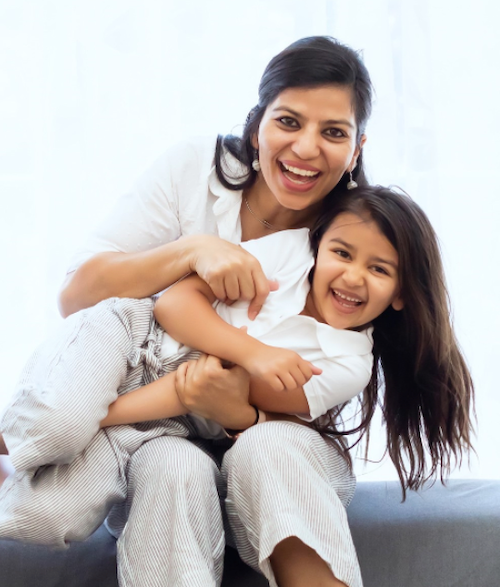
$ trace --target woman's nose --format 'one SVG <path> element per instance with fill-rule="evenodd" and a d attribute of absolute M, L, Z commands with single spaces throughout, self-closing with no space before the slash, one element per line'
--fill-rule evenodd
<path fill-rule="evenodd" d="M 318 133 L 305 129 L 303 129 L 296 134 L 292 149 L 295 154 L 301 159 L 305 160 L 314 158 L 318 156 L 320 152 Z"/>

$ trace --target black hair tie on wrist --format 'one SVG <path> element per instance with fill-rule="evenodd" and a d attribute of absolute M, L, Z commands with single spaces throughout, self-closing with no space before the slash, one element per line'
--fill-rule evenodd
<path fill-rule="evenodd" d="M 229 438 L 234 438 L 246 430 L 247 429 L 242 429 L 238 430 L 234 429 L 230 429 L 224 428 L 224 430 L 226 434 Z M 256 425 L 259 421 L 260 417 L 260 413 L 258 408 L 254 405 L 250 404 L 252 408 L 254 408 L 256 415 L 255 421 L 249 427 Z"/>

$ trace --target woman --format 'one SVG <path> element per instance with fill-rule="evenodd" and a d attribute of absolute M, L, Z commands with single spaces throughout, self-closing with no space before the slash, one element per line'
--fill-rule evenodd
<path fill-rule="evenodd" d="M 252 299 L 248 315 L 254 318 L 271 288 L 255 258 L 236 245 L 281 229 L 311 227 L 323 209 L 353 181 L 364 182 L 361 158 L 365 126 L 371 110 L 371 86 L 368 73 L 355 52 L 326 37 L 314 37 L 298 41 L 276 56 L 265 70 L 259 89 L 259 103 L 249 114 L 242 138 L 228 137 L 215 141 L 192 141 L 171 150 L 143 178 L 89 242 L 87 249 L 76 261 L 61 291 L 60 308 L 64 316 L 113 296 L 139 298 L 153 295 L 193 271 L 209 284 L 220 300 Z M 224 457 L 223 474 L 209 455 L 187 438 L 167 436 L 148 437 L 136 450 L 126 472 L 126 501 L 113 509 L 107 524 L 118 538 L 118 571 L 120 586 L 220 585 L 225 541 L 219 499 L 225 498 L 234 536 L 242 558 L 265 574 L 273 586 L 320 585 L 359 587 L 362 583 L 344 509 L 353 495 L 355 480 L 335 445 L 309 428 L 285 420 L 252 427 Z M 224 370 L 215 357 L 204 357 L 179 374 L 179 396 L 191 412 L 213 419 L 226 428 L 245 430 L 255 422 L 248 420 L 248 378 L 241 368 Z M 286 394 L 280 411 L 287 413 Z M 264 401 L 258 408 L 268 409 Z"/>

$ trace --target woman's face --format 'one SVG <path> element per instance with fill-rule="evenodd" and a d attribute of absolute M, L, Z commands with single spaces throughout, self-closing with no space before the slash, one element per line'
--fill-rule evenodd
<path fill-rule="evenodd" d="M 262 175 L 267 186 L 280 204 L 286 208 L 294 210 L 302 210 L 321 201 L 337 184 L 345 172 L 354 169 L 360 148 L 356 143 L 356 124 L 350 88 L 332 85 L 313 88 L 290 88 L 283 91 L 266 109 L 257 134 L 253 139 L 253 146 L 258 149 Z M 362 147 L 366 139 L 363 135 L 360 142 Z"/>

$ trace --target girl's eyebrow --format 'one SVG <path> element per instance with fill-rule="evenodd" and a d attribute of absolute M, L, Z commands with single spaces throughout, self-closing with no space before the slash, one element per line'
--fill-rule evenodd
<path fill-rule="evenodd" d="M 372 257 L 371 260 L 375 262 L 388 265 L 392 267 L 396 270 L 398 269 L 398 263 L 390 260 L 379 257 Z M 350 250 L 356 250 L 356 248 L 342 239 L 338 237 L 333 237 L 328 242 L 330 243 L 334 242 L 338 243 L 342 245 L 346 248 Z"/>
<path fill-rule="evenodd" d="M 340 125 L 344 125 L 354 130 L 354 125 L 346 119 L 329 119 L 329 120 L 322 121 L 326 124 Z M 303 115 L 296 111 L 288 107 L 283 105 L 284 106 L 278 106 L 272 109 L 273 112 L 281 111 L 285 111 L 289 113 L 298 118 L 303 118 Z"/>

